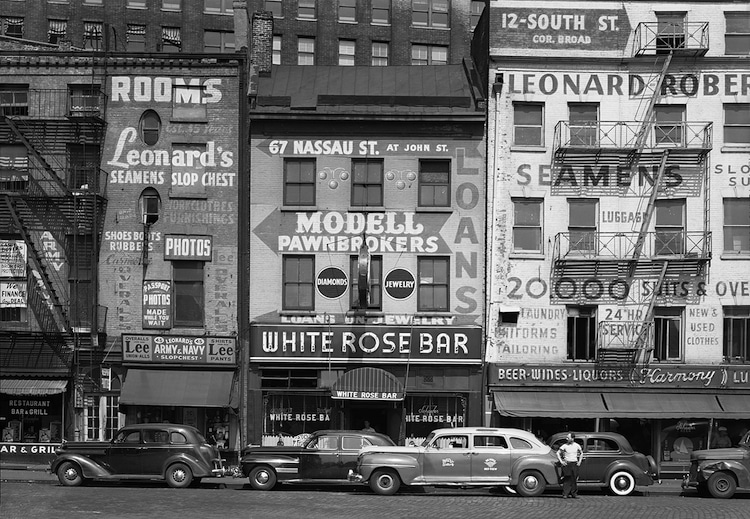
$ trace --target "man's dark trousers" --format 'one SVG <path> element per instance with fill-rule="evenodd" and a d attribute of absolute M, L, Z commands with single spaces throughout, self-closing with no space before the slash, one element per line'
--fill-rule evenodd
<path fill-rule="evenodd" d="M 579 473 L 579 466 L 574 462 L 568 462 L 566 465 L 562 466 L 563 484 L 563 491 L 562 489 L 563 496 L 576 496 L 578 491 L 577 485 L 577 481 Z"/>

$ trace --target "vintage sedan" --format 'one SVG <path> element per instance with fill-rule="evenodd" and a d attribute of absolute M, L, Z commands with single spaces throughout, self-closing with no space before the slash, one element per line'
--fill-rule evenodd
<path fill-rule="evenodd" d="M 683 488 L 696 488 L 701 495 L 710 495 L 717 498 L 731 498 L 737 490 L 750 491 L 750 431 L 740 439 L 737 447 L 696 450 L 691 453 L 691 463 L 690 472 L 683 477 Z"/>
<path fill-rule="evenodd" d="M 584 456 L 579 471 L 578 485 L 595 485 L 608 489 L 611 494 L 618 496 L 626 496 L 632 494 L 637 486 L 648 486 L 659 480 L 658 468 L 653 457 L 634 451 L 628 440 L 620 434 L 611 432 L 575 432 L 576 440 L 582 447 Z M 555 453 L 566 442 L 567 432 L 554 434 L 547 440 Z"/>
<path fill-rule="evenodd" d="M 372 490 L 380 495 L 390 495 L 396 493 L 402 485 L 412 486 L 503 487 L 513 489 L 523 496 L 537 496 L 543 493 L 548 484 L 559 484 L 555 466 L 556 458 L 550 447 L 544 444 L 529 432 L 510 428 L 494 428 L 460 427 L 434 430 L 420 446 L 378 447 L 365 447 L 360 454 L 356 469 L 350 475 L 350 481 L 368 483 Z"/>
<path fill-rule="evenodd" d="M 215 446 L 210 445 L 197 428 L 191 426 L 165 423 L 132 424 L 120 429 L 110 442 L 64 442 L 56 450 L 56 457 L 51 463 L 49 470 L 57 475 L 61 484 L 67 486 L 79 486 L 87 480 L 165 480 L 170 487 L 181 488 L 196 484 L 204 477 L 220 477 L 230 474 Z"/>
<path fill-rule="evenodd" d="M 251 487 L 258 490 L 269 490 L 275 487 L 277 483 L 300 484 L 308 483 L 323 484 L 351 484 L 347 479 L 348 474 L 355 466 L 359 451 L 364 447 L 372 446 L 387 447 L 396 445 L 391 438 L 383 434 L 349 430 L 321 430 L 312 433 L 300 446 L 287 446 L 269 447 L 251 446 L 243 450 L 240 465 L 243 475 L 249 478 Z"/>

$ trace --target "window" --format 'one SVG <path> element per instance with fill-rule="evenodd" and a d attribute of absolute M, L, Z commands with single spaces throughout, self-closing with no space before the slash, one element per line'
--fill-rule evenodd
<path fill-rule="evenodd" d="M 172 262 L 173 273 L 174 305 L 173 311 L 174 319 L 174 326 L 179 327 L 202 327 L 204 323 L 204 261 L 181 260 Z"/>
<path fill-rule="evenodd" d="M 16 38 L 23 38 L 24 32 L 24 19 L 21 17 L 0 17 L 0 35 Z"/>
<path fill-rule="evenodd" d="M 440 46 L 413 44 L 412 47 L 412 65 L 443 65 L 447 64 L 448 56 L 448 47 Z"/>
<path fill-rule="evenodd" d="M 748 354 L 750 337 L 750 307 L 746 306 L 728 306 L 723 308 L 724 313 L 723 328 L 723 354 L 726 362 L 747 362 L 750 358 Z"/>
<path fill-rule="evenodd" d="M 521 146 L 542 146 L 544 142 L 543 138 L 544 134 L 543 129 L 543 111 L 544 105 L 539 103 L 514 103 L 514 145 Z"/>
<path fill-rule="evenodd" d="M 724 199 L 723 203 L 724 223 L 723 229 L 724 239 L 724 252 L 746 253 L 750 253 L 750 198 L 736 198 L 732 199 Z"/>
<path fill-rule="evenodd" d="M 485 0 L 472 0 L 470 3 L 470 27 L 473 32 L 478 24 L 480 18 L 483 12 L 485 5 Z"/>
<path fill-rule="evenodd" d="M 569 110 L 570 146 L 592 147 L 598 145 L 598 111 L 599 105 L 596 103 L 568 103 Z"/>
<path fill-rule="evenodd" d="M 483 448 L 508 448 L 508 444 L 504 436 L 480 436 L 478 435 L 474 437 L 474 447 Z"/>
<path fill-rule="evenodd" d="M 568 229 L 569 233 L 569 250 L 572 252 L 581 252 L 594 253 L 597 248 L 597 215 L 598 199 L 568 199 L 569 217 Z"/>
<path fill-rule="evenodd" d="M 306 37 L 298 37 L 298 65 L 314 65 L 315 47 L 315 39 Z"/>
<path fill-rule="evenodd" d="M 274 35 L 272 43 L 272 65 L 281 65 L 282 36 Z"/>
<path fill-rule="evenodd" d="M 449 259 L 445 257 L 420 257 L 418 260 L 418 311 L 449 311 Z"/>
<path fill-rule="evenodd" d="M 233 14 L 233 0 L 204 0 L 204 12 L 210 14 Z"/>
<path fill-rule="evenodd" d="M 139 122 L 139 132 L 141 139 L 146 145 L 153 146 L 158 142 L 160 136 L 161 122 L 159 115 L 154 110 L 146 110 L 142 115 Z"/>
<path fill-rule="evenodd" d="M 28 85 L 22 84 L 8 84 L 4 85 L 0 85 L 0 115 L 12 116 L 21 115 L 28 115 Z"/>
<path fill-rule="evenodd" d="M 146 25 L 140 25 L 128 24 L 126 33 L 127 43 L 127 51 L 132 52 L 142 52 L 146 50 Z"/>
<path fill-rule="evenodd" d="M 683 309 L 680 307 L 658 307 L 654 309 L 654 359 L 658 361 L 676 361 L 681 359 L 681 328 Z"/>
<path fill-rule="evenodd" d="M 102 22 L 84 22 L 84 37 L 83 46 L 85 49 L 96 50 L 103 50 L 102 43 L 103 35 Z"/>
<path fill-rule="evenodd" d="M 146 1 L 144 0 L 127 0 L 127 2 L 126 6 L 129 8 L 145 9 L 147 8 Z"/>
<path fill-rule="evenodd" d="M 674 199 L 670 200 L 656 200 L 655 207 L 655 255 L 672 255 L 684 253 L 685 233 L 684 223 L 685 205 L 685 199 Z"/>
<path fill-rule="evenodd" d="M 750 103 L 735 103 L 731 104 L 724 104 L 724 144 L 742 145 L 746 146 L 750 145 Z"/>
<path fill-rule="evenodd" d="M 384 42 L 372 42 L 372 57 L 371 66 L 388 66 L 389 50 L 389 44 Z"/>
<path fill-rule="evenodd" d="M 356 42 L 353 40 L 345 40 L 341 39 L 343 40 L 339 40 L 339 66 L 355 66 L 355 48 Z"/>
<path fill-rule="evenodd" d="M 315 260 L 314 256 L 283 256 L 283 299 L 282 306 L 284 310 L 314 310 Z"/>
<path fill-rule="evenodd" d="M 50 19 L 48 22 L 48 42 L 52 44 L 59 44 L 61 40 L 66 39 L 67 25 L 67 20 L 56 20 Z"/>
<path fill-rule="evenodd" d="M 171 434 L 170 438 L 170 442 L 173 444 L 186 444 L 189 442 L 188 441 L 185 435 L 180 432 L 174 431 Z"/>
<path fill-rule="evenodd" d="M 67 184 L 69 188 L 74 190 L 83 189 L 87 186 L 92 188 L 98 185 L 98 179 L 100 168 L 100 149 L 98 145 L 90 144 L 67 144 L 67 155 L 68 167 Z"/>
<path fill-rule="evenodd" d="M 514 252 L 531 252 L 542 253 L 542 207 L 543 201 L 534 199 L 514 199 L 513 248 Z"/>
<path fill-rule="evenodd" d="M 685 44 L 685 12 L 671 13 L 660 13 L 656 12 L 657 24 L 656 49 L 656 54 L 669 54 L 671 50 L 684 48 Z"/>
<path fill-rule="evenodd" d="M 284 159 L 284 205 L 293 206 L 314 206 L 316 202 L 316 163 L 315 159 Z"/>
<path fill-rule="evenodd" d="M 234 32 L 226 31 L 216 31 L 204 30 L 204 52 L 211 53 L 211 52 L 222 53 L 231 53 L 235 51 L 235 41 Z"/>
<path fill-rule="evenodd" d="M 567 360 L 585 361 L 596 360 L 596 307 L 578 306 L 568 306 L 567 311 Z"/>
<path fill-rule="evenodd" d="M 102 97 L 100 87 L 92 85 L 71 85 L 69 88 L 69 115 L 74 116 L 95 115 L 100 113 Z"/>
<path fill-rule="evenodd" d="M 312 19 L 316 19 L 316 0 L 298 0 L 298 5 L 297 14 L 299 18 Z"/>
<path fill-rule="evenodd" d="M 449 26 L 449 0 L 412 0 L 412 23 L 414 26 L 448 28 Z"/>
<path fill-rule="evenodd" d="M 264 9 L 271 12 L 275 18 L 279 18 L 283 17 L 282 2 L 281 0 L 265 0 L 264 5 Z"/>
<path fill-rule="evenodd" d="M 352 168 L 353 172 L 351 198 L 351 206 L 358 206 L 373 207 L 383 206 L 383 160 L 352 160 Z"/>
<path fill-rule="evenodd" d="M 377 24 L 390 24 L 390 18 L 391 0 L 372 0 L 372 9 L 371 13 L 372 19 L 372 23 Z"/>
<path fill-rule="evenodd" d="M 84 5 L 103 5 L 103 0 L 85 0 L 83 1 Z"/>
<path fill-rule="evenodd" d="M 161 52 L 180 52 L 181 48 L 181 29 L 178 27 L 162 27 L 162 33 Z"/>
<path fill-rule="evenodd" d="M 450 160 L 430 160 L 424 159 L 419 161 L 419 184 L 418 205 L 421 207 L 450 207 L 450 190 L 451 164 Z"/>
<path fill-rule="evenodd" d="M 182 0 L 162 0 L 162 9 L 172 11 L 182 11 Z"/>
<path fill-rule="evenodd" d="M 145 225 L 151 225 L 157 222 L 159 218 L 161 206 L 161 201 L 158 192 L 153 187 L 148 187 L 141 192 L 140 202 L 141 222 Z"/>
<path fill-rule="evenodd" d="M 68 259 L 69 268 L 68 273 L 68 286 L 70 297 L 69 315 L 71 326 L 79 328 L 90 328 L 92 324 L 92 306 L 91 302 L 96 300 L 96 288 L 92 282 L 94 268 L 92 252 L 94 248 L 94 235 L 86 234 L 67 234 L 67 243 L 73 244 Z"/>
<path fill-rule="evenodd" d="M 366 309 L 373 310 L 380 310 L 382 307 L 382 255 L 371 255 L 370 262 L 369 302 Z M 359 301 L 358 266 L 358 256 L 350 256 L 350 309 L 360 309 Z"/>
<path fill-rule="evenodd" d="M 725 12 L 726 31 L 725 34 L 725 54 L 730 55 L 750 55 L 750 13 L 746 12 Z"/>
<path fill-rule="evenodd" d="M 655 126 L 654 128 L 656 145 L 678 146 L 682 146 L 684 139 L 684 124 L 686 107 L 683 105 L 655 105 Z"/>
<path fill-rule="evenodd" d="M 356 14 L 357 0 L 338 0 L 338 21 L 343 22 L 356 22 Z"/>

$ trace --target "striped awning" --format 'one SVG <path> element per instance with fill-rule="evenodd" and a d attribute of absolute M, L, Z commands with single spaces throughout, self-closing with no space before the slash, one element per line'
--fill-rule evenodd
<path fill-rule="evenodd" d="M 0 379 L 0 393 L 15 395 L 49 395 L 62 393 L 66 391 L 67 385 L 67 380 L 45 379 Z"/>
<path fill-rule="evenodd" d="M 382 369 L 370 367 L 364 367 L 351 370 L 343 374 L 332 386 L 331 390 L 332 398 L 350 400 L 375 400 L 400 401 L 404 399 L 405 393 L 403 384 L 392 374 Z"/>

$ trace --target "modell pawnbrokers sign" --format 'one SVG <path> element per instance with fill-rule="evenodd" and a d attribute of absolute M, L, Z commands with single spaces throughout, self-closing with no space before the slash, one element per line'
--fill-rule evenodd
<path fill-rule="evenodd" d="M 231 337 L 180 336 L 167 335 L 122 334 L 123 345 L 122 356 L 125 363 L 181 364 L 234 365 L 236 361 L 236 339 Z"/>

